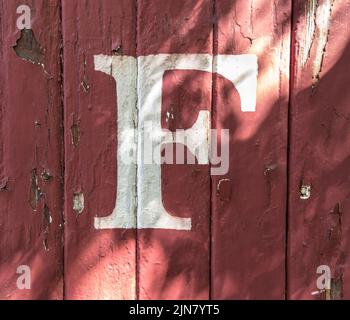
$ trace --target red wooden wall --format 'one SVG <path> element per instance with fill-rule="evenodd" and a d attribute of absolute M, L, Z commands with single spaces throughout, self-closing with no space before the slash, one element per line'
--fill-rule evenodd
<path fill-rule="evenodd" d="M 97 0 L 0 0 L 0 299 L 328 299 L 349 298 L 347 241 L 349 200 L 348 110 L 349 44 L 348 20 L 350 1 L 346 0 Z M 117 152 L 136 141 L 138 153 L 142 146 L 143 129 L 128 145 L 121 129 L 127 119 L 133 129 L 142 129 L 148 119 L 157 119 L 161 130 L 191 129 L 200 115 L 209 114 L 212 129 L 229 129 L 229 170 L 219 175 L 212 175 L 214 164 L 165 164 L 160 167 L 161 177 L 148 173 L 155 168 L 138 164 L 123 166 Z M 156 208 L 164 208 L 179 223 L 191 220 L 191 228 L 160 227 Z M 128 209 L 122 225 L 112 219 L 115 227 L 99 228 L 119 207 L 118 197 L 124 199 Z M 330 291 L 317 289 L 317 268 L 322 265 L 330 266 L 332 280 Z M 31 288 L 23 291 L 17 287 L 17 267 L 29 266 L 31 273 Z M 19 30 L 17 8 L 25 3 L 31 10 L 31 29 Z M 255 71 L 243 69 L 247 60 L 253 65 L 257 61 L 256 89 L 253 85 L 246 93 L 241 87 Z M 157 75 L 168 64 L 162 77 L 161 94 L 157 97 Z M 218 145 L 223 148 L 224 141 L 221 135 Z M 159 225 L 150 228 L 148 220 Z M 228 57 L 232 63 L 222 63 Z M 158 189 L 161 201 L 155 196 Z M 255 100 L 254 106 L 245 104 Z"/>
<path fill-rule="evenodd" d="M 1 116 L 0 178 L 1 182 L 0 207 L 0 296 L 5 299 L 61 299 L 63 294 L 63 232 L 64 228 L 63 207 L 63 155 L 62 78 L 60 53 L 61 45 L 60 1 L 28 1 L 27 4 L 33 8 L 33 30 L 19 31 L 16 26 L 17 8 L 23 2 L 17 1 L 0 1 L 1 31 L 1 71 L 0 75 L 1 105 Z M 16 290 L 17 268 L 22 265 L 28 265 L 31 269 L 32 290 Z M 23 60 L 15 54 L 14 45 L 19 55 L 24 56 Z"/>
<path fill-rule="evenodd" d="M 289 297 L 294 299 L 309 298 L 311 292 L 315 291 L 313 279 L 317 266 L 328 265 L 332 273 L 331 291 L 326 298 L 349 298 L 350 290 L 348 278 L 349 274 L 348 235 L 349 221 L 346 213 L 349 209 L 349 176 L 350 160 L 347 146 L 349 142 L 349 116 L 348 103 L 350 96 L 346 86 L 349 82 L 350 52 L 349 42 L 350 38 L 348 30 L 350 1 L 341 1 L 321 0 L 317 6 L 308 7 L 309 14 L 305 14 L 305 5 L 303 1 L 295 1 L 293 11 L 295 16 L 294 33 L 295 37 L 293 54 L 294 58 L 292 73 L 290 132 L 291 132 L 289 175 L 289 216 L 288 289 Z M 300 186 L 311 186 L 311 197 L 305 200 L 300 199 Z M 305 38 L 304 34 L 312 34 Z"/>

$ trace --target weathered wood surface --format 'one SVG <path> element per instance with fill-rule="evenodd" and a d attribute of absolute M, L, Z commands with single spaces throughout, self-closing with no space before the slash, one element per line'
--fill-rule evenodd
<path fill-rule="evenodd" d="M 65 215 L 66 220 L 65 241 L 65 293 L 67 299 L 134 299 L 136 295 L 136 231 L 119 229 L 109 230 L 97 230 L 94 226 L 95 217 L 109 216 L 115 209 L 117 184 L 117 123 L 118 119 L 116 82 L 111 75 L 95 70 L 94 55 L 113 55 L 114 50 L 121 54 L 131 56 L 136 56 L 136 10 L 135 3 L 129 0 L 85 1 L 75 1 L 67 0 L 62 2 L 63 16 L 64 69 L 65 135 Z"/>
<path fill-rule="evenodd" d="M 17 1 L 0 1 L 0 97 L 0 252 L 0 299 L 63 299 L 63 181 L 62 174 L 64 165 L 62 161 L 63 133 L 62 123 L 63 107 L 62 103 L 61 44 L 60 1 L 52 0 L 39 0 L 26 2 L 32 9 L 32 30 L 18 30 L 16 22 L 18 18 L 17 8 L 24 3 Z M 31 267 L 31 290 L 18 290 L 17 285 L 17 268 L 23 265 Z"/>
<path fill-rule="evenodd" d="M 348 89 L 350 64 L 349 60 L 350 48 L 349 21 L 350 1 L 321 0 L 317 1 L 295 1 L 293 10 L 295 17 L 293 26 L 295 37 L 293 43 L 295 47 L 293 51 L 294 59 L 291 96 L 291 110 L 290 127 L 291 141 L 289 209 L 288 298 L 296 299 L 330 299 L 349 298 L 350 290 L 348 278 L 349 274 L 348 262 L 349 258 L 349 219 L 347 213 L 349 209 L 349 170 L 350 166 L 349 153 L 349 104 L 350 94 Z M 318 277 L 317 268 L 322 265 L 330 267 L 331 290 L 318 294 L 315 282 Z M 310 192 L 305 192 L 306 188 L 310 188 Z"/>
<path fill-rule="evenodd" d="M 285 292 L 286 200 L 286 181 L 288 108 L 290 33 L 290 23 L 291 9 L 288 1 L 250 1 L 226 1 L 217 0 L 215 4 L 215 15 L 216 19 L 214 44 L 215 54 L 233 55 L 250 54 L 256 55 L 258 63 L 258 76 L 255 112 L 244 112 L 245 102 L 231 83 L 219 76 L 214 79 L 214 102 L 213 125 L 223 129 L 230 129 L 230 142 L 229 173 L 223 176 L 213 176 L 212 181 L 212 281 L 212 297 L 218 299 L 284 299 Z M 255 92 L 251 88 L 249 96 Z"/>
<path fill-rule="evenodd" d="M 349 66 L 349 0 L 250 0 L 50 0 L 0 1 L 0 299 L 13 299 L 333 299 L 349 297 L 347 240 L 349 196 L 347 136 L 349 115 L 347 111 Z M 229 147 L 227 169 L 217 173 L 218 165 L 200 155 L 193 164 L 147 163 L 147 139 L 153 137 L 153 160 L 162 160 L 164 150 L 175 150 L 176 160 L 181 146 L 192 153 L 201 140 L 204 152 L 215 146 L 216 138 L 210 129 L 218 129 L 218 156 L 224 161 L 224 146 Z M 28 266 L 31 271 L 31 290 L 20 290 L 17 286 L 19 266 Z M 331 288 L 324 291 L 317 287 L 319 266 L 330 267 Z M 31 12 L 30 26 L 21 31 L 18 27 L 18 6 L 26 4 Z M 185 144 L 175 132 L 181 128 L 189 138 Z M 227 142 L 223 129 L 229 130 Z"/>

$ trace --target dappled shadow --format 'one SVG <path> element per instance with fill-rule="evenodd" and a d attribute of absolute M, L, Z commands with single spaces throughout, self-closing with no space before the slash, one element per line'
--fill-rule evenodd
<path fill-rule="evenodd" d="M 81 134 L 79 146 L 67 148 L 65 254 L 64 282 L 66 299 L 245 299 L 324 298 L 323 294 L 311 296 L 316 289 L 316 267 L 323 264 L 330 265 L 335 281 L 347 277 L 348 219 L 345 214 L 349 205 L 348 153 L 346 149 L 350 116 L 346 106 L 350 98 L 346 88 L 350 75 L 346 71 L 350 49 L 349 40 L 341 38 L 342 52 L 337 54 L 335 35 L 331 33 L 330 52 L 326 57 L 318 85 L 313 87 L 310 68 L 298 69 L 289 101 L 290 6 L 290 1 L 279 1 L 276 5 L 268 0 L 252 1 L 253 9 L 244 1 L 163 1 L 157 6 L 150 1 L 139 1 L 137 9 L 123 1 L 123 7 L 117 15 L 122 20 L 132 18 L 121 27 L 123 37 L 110 35 L 121 29 L 111 30 L 115 13 L 104 8 L 118 10 L 107 0 L 98 4 L 83 0 L 79 7 L 99 12 L 99 30 L 94 30 L 96 22 L 80 16 L 72 25 L 83 30 L 66 29 L 66 33 L 77 32 L 65 40 L 67 60 L 74 65 L 66 71 L 66 116 L 78 115 Z M 191 128 L 199 110 L 211 110 L 213 128 L 230 129 L 230 170 L 223 176 L 209 176 L 210 167 L 197 165 L 163 165 L 162 170 L 163 205 L 173 216 L 192 217 L 192 232 L 168 230 L 114 230 L 98 231 L 93 228 L 94 217 L 107 215 L 114 210 L 116 189 L 116 168 L 117 114 L 115 106 L 116 89 L 114 79 L 94 71 L 93 54 L 111 54 L 113 50 L 127 55 L 164 53 L 257 54 L 259 65 L 257 109 L 256 113 L 242 113 L 239 93 L 229 81 L 218 75 L 210 75 L 204 72 L 174 71 L 164 75 L 162 128 Z M 41 291 L 33 292 L 32 298 L 48 298 L 59 283 L 46 278 L 34 250 L 26 254 L 21 247 L 17 249 L 0 269 L 1 274 L 10 273 L 7 267 L 26 260 L 39 275 L 35 280 L 46 284 Z M 78 216 L 72 209 L 71 195 L 80 187 L 85 194 L 85 211 Z M 309 200 L 300 200 L 300 184 L 311 184 L 313 194 Z M 137 48 L 131 46 L 125 35 L 137 38 Z M 81 81 L 89 81 L 89 93 L 81 89 Z M 138 17 L 138 38 L 133 29 L 136 13 Z M 342 294 L 348 294 L 350 287 L 343 281 Z M 168 111 L 176 116 L 171 122 L 165 121 Z M 340 10 L 335 10 L 333 17 L 342 21 Z M 294 20 L 298 21 L 303 10 L 296 10 Z M 66 10 L 79 11 L 76 4 L 73 9 L 66 4 Z M 16 274 L 7 281 L 15 282 Z"/>

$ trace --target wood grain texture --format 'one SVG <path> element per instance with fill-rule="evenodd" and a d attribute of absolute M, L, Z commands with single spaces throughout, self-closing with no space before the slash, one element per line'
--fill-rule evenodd
<path fill-rule="evenodd" d="M 350 297 L 348 241 L 349 175 L 349 89 L 349 0 L 82 0 L 0 0 L 0 299 L 286 299 L 337 299 Z M 212 129 L 229 129 L 229 172 L 218 176 L 210 175 L 214 165 L 184 164 L 162 164 L 160 185 L 154 184 L 147 168 L 138 164 L 131 173 L 133 191 L 130 195 L 129 227 L 124 229 L 96 229 L 96 219 L 109 217 L 116 207 L 117 193 L 125 187 L 125 180 L 118 182 L 121 122 L 129 105 L 134 111 L 133 128 L 141 128 L 146 117 L 157 120 L 162 130 L 189 129 L 195 124 L 200 112 L 210 112 Z M 256 112 L 247 112 L 242 107 L 242 96 L 237 84 L 220 74 L 217 55 L 233 56 L 252 55 L 257 57 L 258 67 Z M 148 228 L 157 221 L 161 204 L 171 217 L 192 219 L 191 230 Z M 32 9 L 31 29 L 21 31 L 17 27 L 17 7 L 24 3 Z M 317 292 L 317 268 L 323 264 L 331 269 L 331 289 Z M 22 264 L 31 268 L 31 290 L 18 290 L 16 270 Z M 121 65 L 131 67 L 124 69 L 119 82 L 113 77 Z M 164 65 L 169 66 L 157 83 L 151 80 L 153 75 L 163 71 Z M 122 95 L 132 101 L 119 109 Z M 176 63 L 187 60 L 183 67 L 177 70 Z M 152 189 L 155 185 L 161 189 L 161 197 Z M 199 70 L 196 60 L 203 59 Z M 242 75 L 242 82 L 250 75 Z"/>
<path fill-rule="evenodd" d="M 1 59 L 0 88 L 1 92 L 0 113 L 0 231 L 0 299 L 63 299 L 63 226 L 62 131 L 62 114 L 61 87 L 62 81 L 60 51 L 61 42 L 60 1 L 48 0 L 26 1 L 32 11 L 32 30 L 21 31 L 17 29 L 16 22 L 19 16 L 16 12 L 22 1 L 0 1 Z M 31 290 L 17 290 L 17 268 L 22 265 L 27 265 L 31 270 Z M 14 49 L 17 43 L 17 55 Z"/>
<path fill-rule="evenodd" d="M 166 209 L 172 216 L 192 218 L 192 231 L 158 230 L 138 230 L 138 268 L 139 272 L 138 287 L 140 299 L 209 299 L 210 277 L 209 271 L 210 255 L 209 223 L 210 219 L 210 179 L 208 166 L 192 165 L 162 165 L 162 188 L 163 202 Z M 213 47 L 212 36 L 212 1 L 207 0 L 189 1 L 140 0 L 138 3 L 137 56 L 155 54 L 193 53 L 212 54 Z M 199 110 L 211 110 L 211 88 L 212 80 L 211 73 L 192 71 L 174 71 L 165 73 L 163 80 L 162 105 L 162 128 L 171 130 L 191 128 L 197 119 Z M 170 122 L 166 120 L 167 112 L 175 116 Z"/>
<path fill-rule="evenodd" d="M 135 16 L 136 6 L 134 1 L 124 0 L 114 0 L 94 1 L 83 0 L 75 1 L 68 0 L 62 2 L 64 26 L 63 30 L 65 66 L 64 70 L 65 86 L 65 161 L 66 165 L 65 178 L 65 212 L 66 222 L 65 245 L 65 293 L 67 299 L 134 299 L 136 292 L 136 230 L 95 230 L 94 225 L 94 218 L 108 216 L 112 213 L 116 202 L 117 178 L 117 104 L 116 81 L 110 76 L 94 70 L 94 55 L 136 55 L 136 20 Z M 74 198 L 78 201 L 74 210 Z M 82 209 L 82 199 L 84 199 L 84 204 Z"/>
<path fill-rule="evenodd" d="M 212 298 L 217 299 L 284 299 L 285 291 L 285 257 L 287 153 L 289 48 L 291 10 L 289 1 L 225 1 L 217 0 L 215 4 L 214 54 L 256 54 L 258 61 L 258 82 L 256 112 L 242 112 L 241 108 L 242 100 L 233 84 L 220 76 L 214 76 L 213 95 L 213 128 L 230 130 L 229 172 L 225 176 L 212 176 L 212 254 L 211 258 L 212 272 Z"/>
<path fill-rule="evenodd" d="M 318 1 L 313 17 L 307 12 L 312 8 L 302 1 L 295 1 L 294 9 L 295 17 L 294 25 L 295 35 L 294 43 L 295 49 L 293 53 L 295 60 L 293 74 L 291 121 L 291 143 L 289 209 L 288 299 L 338 299 L 342 297 L 346 299 L 350 298 L 349 275 L 349 260 L 348 249 L 349 219 L 347 213 L 349 209 L 349 154 L 348 150 L 349 140 L 349 104 L 350 94 L 348 89 L 350 64 L 349 59 L 350 50 L 349 37 L 349 19 L 350 5 L 349 1 Z M 322 265 L 330 266 L 333 288 L 328 292 L 317 293 L 316 280 L 322 274 L 317 274 L 317 268 Z M 311 193 L 305 197 L 301 192 L 301 186 L 310 187 Z M 310 25 L 314 25 L 313 32 L 310 32 Z"/>

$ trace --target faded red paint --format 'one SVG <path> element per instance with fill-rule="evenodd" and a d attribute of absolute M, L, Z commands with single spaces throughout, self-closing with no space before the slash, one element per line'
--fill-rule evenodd
<path fill-rule="evenodd" d="M 0 28 L 1 32 L 0 47 L 0 93 L 1 98 L 0 107 L 0 231 L 0 299 L 63 299 L 63 209 L 62 152 L 62 120 L 60 46 L 60 1 L 51 0 L 49 7 L 46 0 L 27 1 L 33 9 L 33 31 L 44 55 L 42 62 L 44 67 L 33 64 L 18 57 L 13 49 L 22 32 L 16 28 L 17 8 L 23 1 L 0 1 Z M 31 268 L 32 290 L 18 290 L 16 284 L 18 276 L 17 268 L 22 265 L 27 265 Z M 27 48 L 27 54 L 35 56 L 35 52 Z"/>
<path fill-rule="evenodd" d="M 349 297 L 347 242 L 349 198 L 347 135 L 349 116 L 347 111 L 349 74 L 349 40 L 347 15 L 350 9 L 349 1 L 315 0 L 316 8 L 331 3 L 329 30 L 325 34 L 317 28 L 319 21 L 306 22 L 319 16 L 308 11 L 307 1 L 292 1 L 247 0 L 103 0 L 38 0 L 24 1 L 32 10 L 33 33 L 16 29 L 16 8 L 24 2 L 16 1 L 0 1 L 0 250 L 0 299 L 285 299 L 316 299 Z M 162 53 L 256 54 L 259 62 L 257 109 L 256 113 L 243 113 L 240 108 L 240 96 L 231 82 L 221 76 L 200 71 L 167 71 L 163 77 L 162 100 L 162 128 L 172 130 L 192 128 L 200 110 L 211 110 L 212 128 L 230 129 L 230 171 L 224 176 L 210 176 L 210 166 L 190 165 L 162 165 L 163 205 L 173 216 L 192 218 L 192 231 L 158 230 L 95 230 L 93 218 L 108 216 L 114 210 L 117 187 L 117 132 L 116 83 L 112 77 L 94 70 L 94 55 L 134 56 L 154 55 Z M 332 270 L 332 291 L 312 296 L 316 290 L 317 268 L 327 264 Z M 32 290 L 22 291 L 16 289 L 16 270 L 21 264 L 32 267 Z M 311 49 L 306 55 L 307 25 L 316 27 L 311 36 Z M 301 186 L 311 187 L 311 196 L 301 200 Z M 316 48 L 323 34 L 328 35 L 325 47 Z M 33 49 L 26 48 L 26 39 L 33 41 L 32 34 L 37 42 Z M 28 55 L 44 67 L 21 58 Z M 289 82 L 289 66 L 293 73 Z"/>
<path fill-rule="evenodd" d="M 216 1 L 215 54 L 231 54 L 254 53 L 258 56 L 259 68 L 257 102 L 257 110 L 253 113 L 243 113 L 240 108 L 240 99 L 234 87 L 221 77 L 214 77 L 214 102 L 213 125 L 220 129 L 230 129 L 230 169 L 227 175 L 212 178 L 212 285 L 212 298 L 217 299 L 284 299 L 285 257 L 286 165 L 288 97 L 288 61 L 290 34 L 290 5 L 286 2 L 275 5 L 273 1 L 254 1 L 254 6 L 250 7 L 245 0 L 240 1 Z"/>
<path fill-rule="evenodd" d="M 94 230 L 94 218 L 98 216 L 107 216 L 114 210 L 116 193 L 116 161 L 117 129 L 116 98 L 115 82 L 113 78 L 94 70 L 93 56 L 100 54 L 112 55 L 112 53 L 135 56 L 136 52 L 136 15 L 136 8 L 133 1 L 125 0 L 88 1 L 84 0 L 78 1 L 64 0 L 62 4 L 63 12 L 63 31 L 65 66 L 64 72 L 65 82 L 65 161 L 66 165 L 65 178 L 65 193 L 66 197 L 65 210 L 66 221 L 65 244 L 65 293 L 67 299 L 134 299 L 136 295 L 136 230 Z M 73 210 L 73 197 L 76 192 L 84 194 L 84 211 L 80 214 Z M 71 127 L 78 133 L 77 145 L 73 145 Z"/>
<path fill-rule="evenodd" d="M 293 81 L 291 119 L 291 142 L 289 210 L 289 220 L 288 293 L 290 299 L 324 299 L 326 294 L 310 295 L 316 291 L 317 268 L 321 265 L 329 265 L 332 273 L 332 289 L 327 298 L 349 298 L 350 290 L 348 278 L 349 274 L 348 236 L 349 220 L 347 213 L 349 209 L 349 172 L 350 164 L 348 147 L 349 143 L 349 104 L 350 94 L 348 87 L 350 80 L 349 70 L 350 66 L 349 58 L 350 50 L 348 28 L 349 24 L 348 15 L 350 8 L 349 1 L 335 1 L 330 13 L 331 23 L 321 71 L 318 79 L 313 79 L 313 66 L 317 52 L 318 32 L 314 36 L 314 43 L 305 66 L 302 66 L 300 57 L 306 28 L 306 9 L 303 1 L 296 1 L 294 6 L 295 18 L 294 24 L 295 32 L 295 66 L 293 70 Z M 305 201 L 300 198 L 300 189 L 302 185 L 311 186 L 311 197 Z"/>
<path fill-rule="evenodd" d="M 209 272 L 210 254 L 210 185 L 209 168 L 197 165 L 188 166 L 184 165 L 164 165 L 162 171 L 162 188 L 164 205 L 172 215 L 192 218 L 192 231 L 156 230 L 138 230 L 139 299 L 208 299 L 210 295 L 210 276 Z M 213 44 L 212 39 L 212 1 L 205 0 L 193 1 L 157 1 L 138 1 L 138 55 L 144 55 L 162 53 L 205 53 L 212 54 Z M 206 106 L 210 110 L 211 106 L 212 76 L 201 72 L 177 71 L 165 74 L 163 86 L 162 127 L 171 130 L 191 128 L 198 116 L 199 110 Z M 171 107 L 175 116 L 173 123 L 166 123 L 165 119 L 167 111 L 171 113 Z"/>

